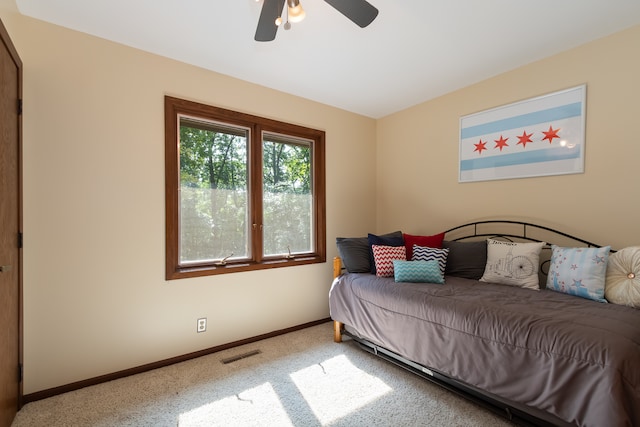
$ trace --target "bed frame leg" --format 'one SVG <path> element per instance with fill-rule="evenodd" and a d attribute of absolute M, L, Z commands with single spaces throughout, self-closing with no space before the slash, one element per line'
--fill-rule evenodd
<path fill-rule="evenodd" d="M 333 277 L 334 279 L 341 275 L 342 271 L 342 265 L 341 258 L 339 257 L 334 257 L 333 262 Z"/>
<path fill-rule="evenodd" d="M 342 333 L 344 326 L 344 324 L 338 321 L 334 321 L 334 342 L 338 343 L 342 342 Z"/>

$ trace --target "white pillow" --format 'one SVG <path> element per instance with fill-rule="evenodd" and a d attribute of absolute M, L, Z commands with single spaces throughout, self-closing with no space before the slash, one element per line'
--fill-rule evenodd
<path fill-rule="evenodd" d="M 538 275 L 540 251 L 545 244 L 544 242 L 523 243 L 509 242 L 492 239 L 487 239 L 487 263 L 481 281 L 514 286 L 537 290 L 539 289 L 539 279 Z"/>
<path fill-rule="evenodd" d="M 605 297 L 609 302 L 633 307 L 640 308 L 640 247 L 628 247 L 616 252 L 610 254 L 607 267 L 605 286 Z"/>

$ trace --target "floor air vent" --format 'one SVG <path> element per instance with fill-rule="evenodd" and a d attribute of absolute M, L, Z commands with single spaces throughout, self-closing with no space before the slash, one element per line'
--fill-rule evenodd
<path fill-rule="evenodd" d="M 262 353 L 261 352 L 260 350 L 253 350 L 248 352 L 226 358 L 221 360 L 222 364 L 227 364 L 246 358 Z"/>

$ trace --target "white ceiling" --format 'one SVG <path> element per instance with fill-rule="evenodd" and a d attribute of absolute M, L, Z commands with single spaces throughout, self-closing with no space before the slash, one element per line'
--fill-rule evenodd
<path fill-rule="evenodd" d="M 275 41 L 259 43 L 253 39 L 262 3 L 250 0 L 15 0 L 22 14 L 292 94 L 374 118 L 378 118 L 523 65 L 640 23 L 640 0 L 368 0 L 380 10 L 377 19 L 363 30 L 322 0 L 300 0 L 307 14 L 305 21 L 293 25 L 289 32 L 280 27 Z"/>

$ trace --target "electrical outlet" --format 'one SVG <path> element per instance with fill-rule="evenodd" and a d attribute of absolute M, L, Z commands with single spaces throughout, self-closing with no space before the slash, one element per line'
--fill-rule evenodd
<path fill-rule="evenodd" d="M 204 332 L 206 331 L 207 323 L 207 318 L 201 318 L 197 319 L 197 332 L 199 333 Z"/>

